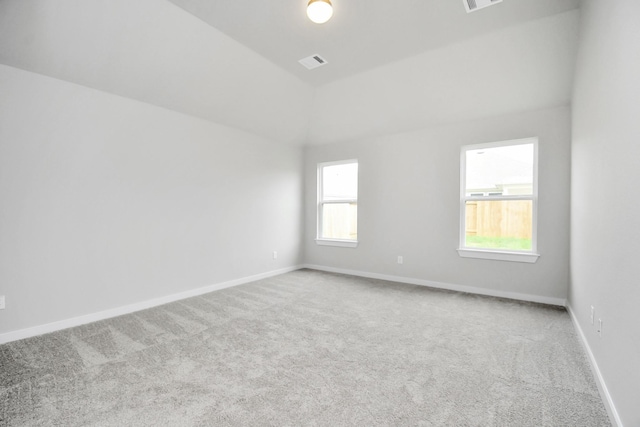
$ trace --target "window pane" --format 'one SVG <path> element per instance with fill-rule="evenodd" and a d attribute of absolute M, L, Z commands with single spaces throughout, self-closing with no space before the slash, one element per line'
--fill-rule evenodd
<path fill-rule="evenodd" d="M 322 206 L 322 238 L 335 239 L 357 240 L 357 203 L 329 203 Z"/>
<path fill-rule="evenodd" d="M 534 144 L 523 144 L 491 148 L 476 149 L 466 151 L 466 195 L 533 195 Z"/>
<path fill-rule="evenodd" d="M 328 166 L 322 167 L 322 188 L 323 190 L 322 199 L 326 201 L 350 199 L 357 199 L 358 177 L 358 164 L 355 163 Z"/>
<path fill-rule="evenodd" d="M 533 204 L 531 200 L 517 200 L 513 201 L 466 201 L 465 246 L 472 248 L 485 248 L 509 250 L 532 250 L 532 218 Z"/>

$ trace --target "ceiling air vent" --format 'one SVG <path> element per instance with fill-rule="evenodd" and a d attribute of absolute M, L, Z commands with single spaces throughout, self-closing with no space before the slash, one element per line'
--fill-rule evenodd
<path fill-rule="evenodd" d="M 463 0 L 467 13 L 469 13 L 483 8 L 497 4 L 502 2 L 504 0 Z"/>
<path fill-rule="evenodd" d="M 300 60 L 298 62 L 310 70 L 321 66 L 327 64 L 327 60 L 316 54 Z"/>

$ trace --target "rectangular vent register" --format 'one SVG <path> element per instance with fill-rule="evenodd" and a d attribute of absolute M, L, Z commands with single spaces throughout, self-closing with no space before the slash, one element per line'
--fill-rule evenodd
<path fill-rule="evenodd" d="M 480 9 L 497 4 L 502 2 L 504 0 L 463 0 L 466 10 L 469 13 Z"/>
<path fill-rule="evenodd" d="M 310 70 L 327 64 L 327 63 L 326 59 L 322 58 L 320 55 L 316 54 L 300 60 L 298 62 Z"/>

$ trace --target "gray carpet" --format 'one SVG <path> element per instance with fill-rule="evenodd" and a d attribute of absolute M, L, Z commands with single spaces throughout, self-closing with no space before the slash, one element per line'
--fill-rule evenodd
<path fill-rule="evenodd" d="M 0 425 L 17 426 L 130 426 L 605 426 L 610 424 L 585 357 L 565 309 L 307 270 L 302 270 L 124 316 L 0 346 Z"/>

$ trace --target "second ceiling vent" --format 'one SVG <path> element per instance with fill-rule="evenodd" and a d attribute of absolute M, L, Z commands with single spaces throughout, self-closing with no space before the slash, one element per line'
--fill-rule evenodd
<path fill-rule="evenodd" d="M 463 0 L 466 10 L 469 13 L 483 8 L 497 4 L 502 2 L 504 0 Z"/>
<path fill-rule="evenodd" d="M 327 64 L 327 61 L 319 55 L 316 54 L 302 59 L 298 61 L 301 64 L 310 70 Z"/>

